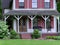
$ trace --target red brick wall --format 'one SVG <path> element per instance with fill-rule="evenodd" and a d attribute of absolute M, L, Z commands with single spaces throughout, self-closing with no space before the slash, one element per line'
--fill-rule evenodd
<path fill-rule="evenodd" d="M 51 16 L 50 20 L 51 20 L 50 24 L 51 22 L 51 27 L 54 28 L 54 17 Z"/>
<path fill-rule="evenodd" d="M 26 7 L 27 9 L 27 2 L 28 4 L 27 0 L 24 0 L 25 9 Z"/>
<path fill-rule="evenodd" d="M 42 8 L 44 8 L 44 0 L 42 0 Z"/>
<path fill-rule="evenodd" d="M 44 8 L 44 0 L 39 0 L 36 2 L 38 2 L 37 6 L 38 4 L 38 8 Z"/>
<path fill-rule="evenodd" d="M 38 26 L 41 26 L 39 27 L 45 28 L 45 23 L 43 19 L 41 17 L 38 21 Z"/>
<path fill-rule="evenodd" d="M 29 4 L 29 9 L 30 8 L 32 8 L 32 0 L 29 0 L 29 3 L 28 3 L 28 0 L 24 0 L 25 2 L 24 1 L 25 5 L 25 8 L 28 8 L 28 4 Z M 38 0 L 37 3 L 38 1 L 37 6 L 39 8 L 44 8 L 44 0 Z M 14 7 L 19 8 L 19 0 L 15 0 L 16 6 Z M 53 8 L 53 0 L 50 0 L 50 8 Z"/>
<path fill-rule="evenodd" d="M 19 0 L 15 0 L 15 7 L 18 8 L 19 8 Z"/>
<path fill-rule="evenodd" d="M 53 8 L 53 0 L 50 0 L 50 8 Z"/>

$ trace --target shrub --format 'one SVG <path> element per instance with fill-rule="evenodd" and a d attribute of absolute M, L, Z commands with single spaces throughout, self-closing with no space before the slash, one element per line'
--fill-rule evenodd
<path fill-rule="evenodd" d="M 4 37 L 9 38 L 10 33 L 9 32 L 8 27 L 5 22 L 0 20 L 0 39 L 4 39 L 6 38 Z"/>
<path fill-rule="evenodd" d="M 13 30 L 11 30 L 10 33 L 10 38 L 13 39 L 19 39 L 20 38 L 18 34 Z"/>
<path fill-rule="evenodd" d="M 36 39 L 40 37 L 40 34 L 38 29 L 35 29 L 33 33 L 32 34 L 32 38 L 35 38 Z"/>
<path fill-rule="evenodd" d="M 49 39 L 60 40 L 60 36 L 47 36 L 46 39 Z"/>

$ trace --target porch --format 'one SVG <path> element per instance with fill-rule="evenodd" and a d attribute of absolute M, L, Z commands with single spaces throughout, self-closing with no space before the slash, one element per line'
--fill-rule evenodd
<path fill-rule="evenodd" d="M 22 35 L 22 37 L 26 36 L 26 38 L 30 38 L 29 34 L 30 36 L 31 34 L 34 30 L 34 29 L 38 29 L 39 30 L 41 34 L 57 34 L 58 31 L 59 33 L 59 16 L 57 19 L 58 12 L 54 10 L 52 11 L 53 10 L 48 11 L 50 10 L 39 11 L 41 10 L 20 10 L 18 11 L 14 10 L 16 11 L 13 10 L 11 11 L 10 11 L 6 13 L 4 13 L 4 18 L 6 23 L 7 21 L 7 19 L 14 17 L 14 20 L 12 21 L 13 25 L 12 24 L 13 27 L 12 28 L 18 33 Z M 58 21 L 57 22 L 57 20 L 58 20 Z M 9 21 L 9 23 L 10 23 L 10 22 Z"/>
<path fill-rule="evenodd" d="M 15 17 L 14 18 L 12 22 L 14 24 L 12 25 L 14 30 L 18 33 L 31 33 L 35 30 L 33 29 L 37 29 L 42 33 L 57 33 L 57 20 L 56 16 L 46 16 L 48 15 L 44 16 L 38 16 L 40 15 L 34 16 L 36 15 L 30 16 L 21 16 L 17 15 L 19 16 L 14 16 Z M 12 17 L 13 17 L 12 15 L 11 17 L 8 16 L 4 16 L 6 17 L 5 21 L 6 23 L 7 19 L 11 18 Z"/>

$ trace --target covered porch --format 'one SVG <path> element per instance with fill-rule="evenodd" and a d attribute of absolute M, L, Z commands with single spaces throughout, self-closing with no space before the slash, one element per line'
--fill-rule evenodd
<path fill-rule="evenodd" d="M 57 25 L 58 27 L 57 23 L 57 19 L 56 17 L 58 14 L 58 12 L 54 10 L 46 10 L 42 11 L 38 10 L 16 10 L 18 11 L 14 10 L 12 10 L 8 12 L 4 14 L 5 23 L 7 19 L 11 16 L 12 16 L 16 19 L 13 20 L 13 28 L 16 32 L 21 33 L 31 33 L 35 30 L 33 29 L 40 29 L 38 30 L 42 33 L 55 33 L 59 32 Z M 58 30 L 58 31 L 57 32 L 57 30 Z"/>

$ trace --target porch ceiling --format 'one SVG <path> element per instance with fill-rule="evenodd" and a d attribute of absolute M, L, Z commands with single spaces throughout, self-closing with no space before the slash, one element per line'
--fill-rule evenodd
<path fill-rule="evenodd" d="M 58 11 L 56 10 L 10 10 L 9 12 L 4 14 L 5 15 L 59 15 Z"/>

